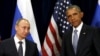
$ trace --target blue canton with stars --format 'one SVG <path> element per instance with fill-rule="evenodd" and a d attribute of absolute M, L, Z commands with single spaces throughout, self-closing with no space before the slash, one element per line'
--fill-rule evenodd
<path fill-rule="evenodd" d="M 66 30 L 67 31 L 68 30 L 70 26 L 69 22 L 67 22 L 67 18 L 65 12 L 69 5 L 71 5 L 70 0 L 58 0 L 58 2 L 57 2 L 55 7 L 54 8 L 54 12 L 53 16 L 55 21 L 56 21 L 58 28 L 60 36 L 62 37 Z"/>

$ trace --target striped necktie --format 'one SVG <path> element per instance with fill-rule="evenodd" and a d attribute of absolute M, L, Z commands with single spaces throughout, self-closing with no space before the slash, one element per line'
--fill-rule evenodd
<path fill-rule="evenodd" d="M 76 54 L 77 50 L 78 38 L 78 33 L 77 35 L 78 30 L 75 29 L 74 31 L 73 42 L 73 46 L 75 54 Z"/>

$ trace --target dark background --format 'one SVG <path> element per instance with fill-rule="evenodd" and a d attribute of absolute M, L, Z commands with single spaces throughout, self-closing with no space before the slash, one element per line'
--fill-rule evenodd
<path fill-rule="evenodd" d="M 51 17 L 51 15 L 53 12 L 53 8 L 55 4 L 55 2 L 58 0 L 31 0 L 32 2 L 33 9 L 34 13 L 37 26 L 40 39 L 42 45 L 45 35 L 45 34 L 47 30 L 48 25 Z M 16 0 L 0 0 L 0 34 L 2 38 L 1 39 L 3 40 L 9 38 L 10 38 L 11 34 L 12 25 L 14 16 L 14 13 L 16 5 Z M 91 25 L 91 24 L 96 7 L 97 1 L 98 0 L 71 0 L 72 5 L 73 4 L 77 4 L 76 5 L 80 6 L 80 7 L 84 13 L 84 18 L 83 19 L 84 23 L 88 24 L 86 25 Z"/>

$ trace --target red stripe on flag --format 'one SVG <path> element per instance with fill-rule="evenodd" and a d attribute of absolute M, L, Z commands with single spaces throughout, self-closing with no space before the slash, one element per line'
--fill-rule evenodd
<path fill-rule="evenodd" d="M 50 41 L 49 36 L 48 38 L 48 34 L 46 37 L 46 41 L 48 45 L 51 50 L 52 54 L 52 56 L 55 56 L 53 46 L 52 41 Z"/>
<path fill-rule="evenodd" d="M 57 39 L 57 34 L 53 26 L 52 27 L 52 23 L 50 23 L 50 29 L 54 37 L 55 43 L 58 50 L 60 53 L 60 48 L 61 48 L 59 43 Z"/>
<path fill-rule="evenodd" d="M 58 42 L 58 40 L 60 37 L 57 36 L 58 33 L 56 33 L 57 31 L 54 28 L 56 28 L 56 26 L 53 26 L 52 19 L 49 25 L 49 28 L 48 29 L 50 29 L 51 33 L 48 32 L 48 30 L 45 38 L 46 38 L 46 41 L 45 40 L 43 44 L 46 42 L 48 47 L 49 47 L 50 50 L 51 50 L 51 54 L 52 56 L 57 56 L 57 53 L 53 51 L 56 51 L 60 53 L 60 48 L 61 48 L 60 43 Z M 42 46 L 42 54 L 43 54 L 43 56 L 48 56 L 48 53 L 47 52 L 49 51 L 45 49 L 45 46 Z M 53 38 L 54 39 L 54 43 L 52 42 L 52 39 L 49 38 Z M 54 36 L 52 37 L 49 36 L 49 34 Z M 54 49 L 56 44 L 56 48 L 57 50 Z M 58 39 L 57 38 L 58 37 Z M 58 50 L 58 51 L 57 51 Z"/>
<path fill-rule="evenodd" d="M 48 55 L 45 49 L 44 50 L 44 46 L 43 44 L 42 51 L 42 56 L 48 56 Z"/>

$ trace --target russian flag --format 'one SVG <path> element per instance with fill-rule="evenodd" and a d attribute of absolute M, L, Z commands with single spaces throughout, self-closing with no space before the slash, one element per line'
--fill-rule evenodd
<path fill-rule="evenodd" d="M 31 28 L 30 26 L 30 33 L 28 37 L 27 38 L 27 39 L 36 43 L 38 48 L 38 50 L 40 54 L 38 55 L 41 55 L 41 47 L 38 34 L 36 25 L 33 12 L 31 4 L 31 0 L 17 0 L 17 3 L 15 13 L 13 24 L 12 29 L 12 35 L 11 36 L 15 35 L 15 25 L 17 20 L 21 18 L 25 18 L 25 19 L 29 20 Z"/>
<path fill-rule="evenodd" d="M 92 22 L 92 26 L 96 27 L 100 27 L 100 0 L 98 0 L 98 4 L 97 5 L 95 14 Z"/>

